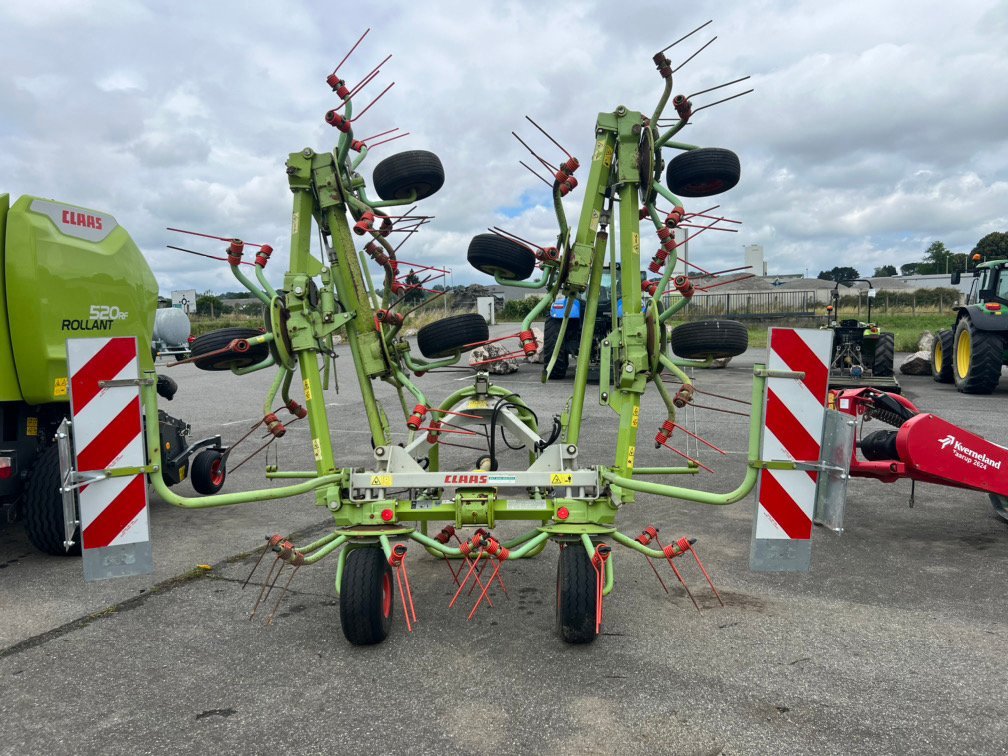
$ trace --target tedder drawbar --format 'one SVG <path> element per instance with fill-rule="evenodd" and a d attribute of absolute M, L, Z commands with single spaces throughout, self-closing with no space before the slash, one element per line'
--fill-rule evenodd
<path fill-rule="evenodd" d="M 550 246 L 529 245 L 507 236 L 480 234 L 469 247 L 469 263 L 505 284 L 543 292 L 517 334 L 514 355 L 534 355 L 539 347 L 531 325 L 559 297 L 582 302 L 580 354 L 591 353 L 603 272 L 621 283 L 621 307 L 610 297 L 610 331 L 601 342 L 598 400 L 617 416 L 615 458 L 610 464 L 586 463 L 580 453 L 590 360 L 578 360 L 570 399 L 551 432 L 544 433 L 527 402 L 477 369 L 472 382 L 439 402 L 429 397 L 413 378 L 460 361 L 462 353 L 490 341 L 486 320 L 475 314 L 453 315 L 419 329 L 417 357 L 404 336 L 410 290 L 424 285 L 415 273 L 405 281 L 390 233 L 414 231 L 427 218 L 393 210 L 422 200 L 439 190 L 445 177 L 438 157 L 426 151 L 401 152 L 375 165 L 373 198 L 357 169 L 377 143 L 355 138 L 355 98 L 378 73 L 377 67 L 351 89 L 336 70 L 326 80 L 340 103 L 324 117 L 340 136 L 332 152 L 291 152 L 285 167 L 293 200 L 289 266 L 279 290 L 263 274 L 273 249 L 224 238 L 233 275 L 264 305 L 265 332 L 211 340 L 214 348 L 192 349 L 198 367 L 244 373 L 268 368 L 278 371 L 263 404 L 262 426 L 275 438 L 285 433 L 278 410 L 308 421 L 314 470 L 295 471 L 267 467 L 267 479 L 304 479 L 280 487 L 188 498 L 171 491 L 162 478 L 155 389 L 148 370 L 138 380 L 147 429 L 145 471 L 161 499 L 183 508 L 205 508 L 309 494 L 332 514 L 334 530 L 310 544 L 294 544 L 279 535 L 267 539 L 275 559 L 262 591 L 272 588 L 286 564 L 296 569 L 337 553 L 336 585 L 344 634 L 354 644 L 373 644 L 387 637 L 395 604 L 401 603 L 408 627 L 417 621 L 405 563 L 408 541 L 441 559 L 457 560 L 455 601 L 475 585 L 473 612 L 499 586 L 504 562 L 539 555 L 551 541 L 559 545 L 557 613 L 559 633 L 566 642 L 591 642 L 601 629 L 603 599 L 614 587 L 611 547 L 618 544 L 651 559 L 666 560 L 679 577 L 674 559 L 695 552 L 689 539 L 658 541 L 656 528 L 631 536 L 617 529 L 617 513 L 640 493 L 718 505 L 739 501 L 753 489 L 761 469 L 795 467 L 795 462 L 761 463 L 759 438 L 767 379 L 801 380 L 802 372 L 754 366 L 746 475 L 729 493 L 713 493 L 641 479 L 698 472 L 695 458 L 667 468 L 634 466 L 642 423 L 641 398 L 651 388 L 667 409 L 651 442 L 665 445 L 675 431 L 688 434 L 677 415 L 693 401 L 694 385 L 686 370 L 744 350 L 732 321 L 707 321 L 704 333 L 691 333 L 691 359 L 674 356 L 669 346 L 670 319 L 689 302 L 695 285 L 677 262 L 683 235 L 718 228 L 723 221 L 711 208 L 689 213 L 680 197 L 704 197 L 730 190 L 740 178 L 739 158 L 728 150 L 681 143 L 673 139 L 700 111 L 748 92 L 741 92 L 695 107 L 692 99 L 744 80 L 672 97 L 674 65 L 665 54 L 671 46 L 653 56 L 664 87 L 653 112 L 620 107 L 599 114 L 578 222 L 569 226 L 562 199 L 578 185 L 579 160 L 565 151 L 557 164 L 534 155 L 548 172 L 559 233 Z M 336 335 L 349 345 L 373 446 L 370 469 L 340 467 L 325 406 Z M 478 425 L 490 425 L 489 447 L 474 469 L 452 470 L 441 467 L 440 449 Z M 498 424 L 530 451 L 525 469 L 500 470 L 491 435 Z M 376 398 L 373 381 L 385 381 L 397 390 L 404 419 L 394 423 Z M 657 278 L 642 279 L 641 247 L 653 233 L 660 245 L 647 267 Z M 493 528 L 505 521 L 526 521 L 527 532 L 503 542 Z M 544 380 L 557 359 L 557 353 L 544 355 Z M 384 272 L 382 285 L 372 283 L 370 263 Z M 316 233 L 324 254 L 320 261 L 310 250 Z M 665 166 L 664 150 L 678 152 Z M 432 535 L 428 525 L 449 523 Z M 670 100 L 675 116 L 663 119 Z M 253 247 L 254 263 L 242 258 Z"/>

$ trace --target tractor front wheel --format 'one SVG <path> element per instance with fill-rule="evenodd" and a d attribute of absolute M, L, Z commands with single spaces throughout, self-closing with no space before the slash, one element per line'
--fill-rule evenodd
<path fill-rule="evenodd" d="M 374 547 L 352 549 L 347 555 L 340 590 L 340 614 L 342 629 L 347 640 L 354 645 L 372 645 L 382 642 L 388 636 L 391 625 L 394 594 L 391 568 L 381 548 Z"/>
<path fill-rule="evenodd" d="M 1002 365 L 1003 339 L 1000 333 L 979 330 L 968 317 L 962 317 L 957 325 L 954 338 L 953 376 L 958 391 L 969 394 L 991 394 L 999 382 Z"/>
<path fill-rule="evenodd" d="M 565 642 L 575 644 L 591 643 L 596 638 L 597 579 L 595 570 L 587 553 L 581 543 L 572 543 L 561 547 L 557 571 L 557 591 L 556 624 L 558 633 Z"/>
<path fill-rule="evenodd" d="M 893 333 L 881 333 L 876 343 L 872 368 L 874 376 L 885 377 L 894 375 L 895 338 Z"/>
<path fill-rule="evenodd" d="M 953 383 L 953 346 L 954 334 L 952 330 L 941 330 L 935 336 L 931 351 L 931 371 L 934 382 L 947 383 Z"/>

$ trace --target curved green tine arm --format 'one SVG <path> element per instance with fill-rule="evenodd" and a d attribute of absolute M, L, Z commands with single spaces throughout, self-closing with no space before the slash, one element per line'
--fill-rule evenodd
<path fill-rule="evenodd" d="M 398 367 L 393 366 L 392 370 L 396 381 L 416 398 L 418 403 L 429 407 L 427 399 L 421 390 L 414 384 L 410 380 Z M 407 416 L 409 416 L 405 403 L 403 401 L 403 409 Z"/>
<path fill-rule="evenodd" d="M 512 279 L 502 279 L 499 274 L 495 274 L 494 278 L 496 283 L 500 285 L 519 288 L 536 289 L 540 289 L 549 286 L 554 271 L 548 271 L 544 270 L 538 279 L 530 281 L 520 281 Z"/>
<path fill-rule="evenodd" d="M 233 367 L 232 372 L 237 375 L 244 375 L 271 367 L 276 364 L 272 355 L 268 355 L 265 359 L 260 362 L 253 365 L 242 367 Z"/>
<path fill-rule="evenodd" d="M 345 544 L 350 539 L 345 535 L 330 534 L 332 540 L 318 547 L 313 553 L 309 553 L 308 547 L 298 550 L 306 554 L 304 560 L 304 564 L 314 564 Z"/>
<path fill-rule="evenodd" d="M 366 157 L 368 153 L 368 149 L 365 145 L 361 150 L 357 158 L 354 159 L 351 164 L 351 170 L 356 171 L 358 167 L 363 161 Z"/>
<path fill-rule="evenodd" d="M 411 371 L 417 374 L 426 372 L 434 369 L 453 365 L 458 363 L 461 358 L 461 350 L 445 358 L 431 362 L 416 359 L 408 352 L 403 352 L 403 362 Z"/>
<path fill-rule="evenodd" d="M 271 298 L 260 288 L 247 277 L 240 269 L 238 265 L 233 264 L 230 266 L 234 276 L 244 287 L 264 304 L 269 308 L 271 304 Z"/>
<path fill-rule="evenodd" d="M 282 368 L 277 373 L 265 398 L 263 406 L 263 414 L 264 416 L 273 412 L 273 404 L 276 396 L 280 389 L 285 377 L 285 373 L 290 372 Z"/>
<path fill-rule="evenodd" d="M 268 281 L 265 276 L 263 267 L 257 264 L 255 267 L 255 273 L 258 281 L 267 295 L 268 295 L 271 300 L 278 294 Z"/>

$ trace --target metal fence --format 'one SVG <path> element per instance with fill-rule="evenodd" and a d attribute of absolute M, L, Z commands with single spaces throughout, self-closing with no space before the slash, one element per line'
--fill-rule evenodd
<path fill-rule="evenodd" d="M 750 292 L 696 293 L 681 314 L 686 318 L 721 317 L 739 320 L 775 317 L 806 317 L 814 315 L 818 292 L 814 290 L 786 290 L 782 291 Z M 667 306 L 680 297 L 666 294 L 662 302 Z"/>

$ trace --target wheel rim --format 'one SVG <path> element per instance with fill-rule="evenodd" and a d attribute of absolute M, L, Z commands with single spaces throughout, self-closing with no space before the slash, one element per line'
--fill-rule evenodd
<path fill-rule="evenodd" d="M 960 333 L 956 349 L 956 357 L 957 371 L 960 377 L 965 377 L 969 372 L 971 357 L 971 338 L 969 330 L 964 328 Z"/>
<path fill-rule="evenodd" d="M 214 486 L 219 486 L 223 485 L 225 475 L 222 469 L 222 458 L 218 457 L 213 462 L 210 470 L 211 480 Z"/>
<path fill-rule="evenodd" d="M 382 578 L 382 617 L 387 618 L 391 615 L 392 601 L 392 589 L 391 576 L 387 573 L 385 573 Z"/>
<path fill-rule="evenodd" d="M 935 367 L 937 372 L 941 372 L 943 368 L 943 350 L 940 341 L 938 341 L 935 346 Z"/>

